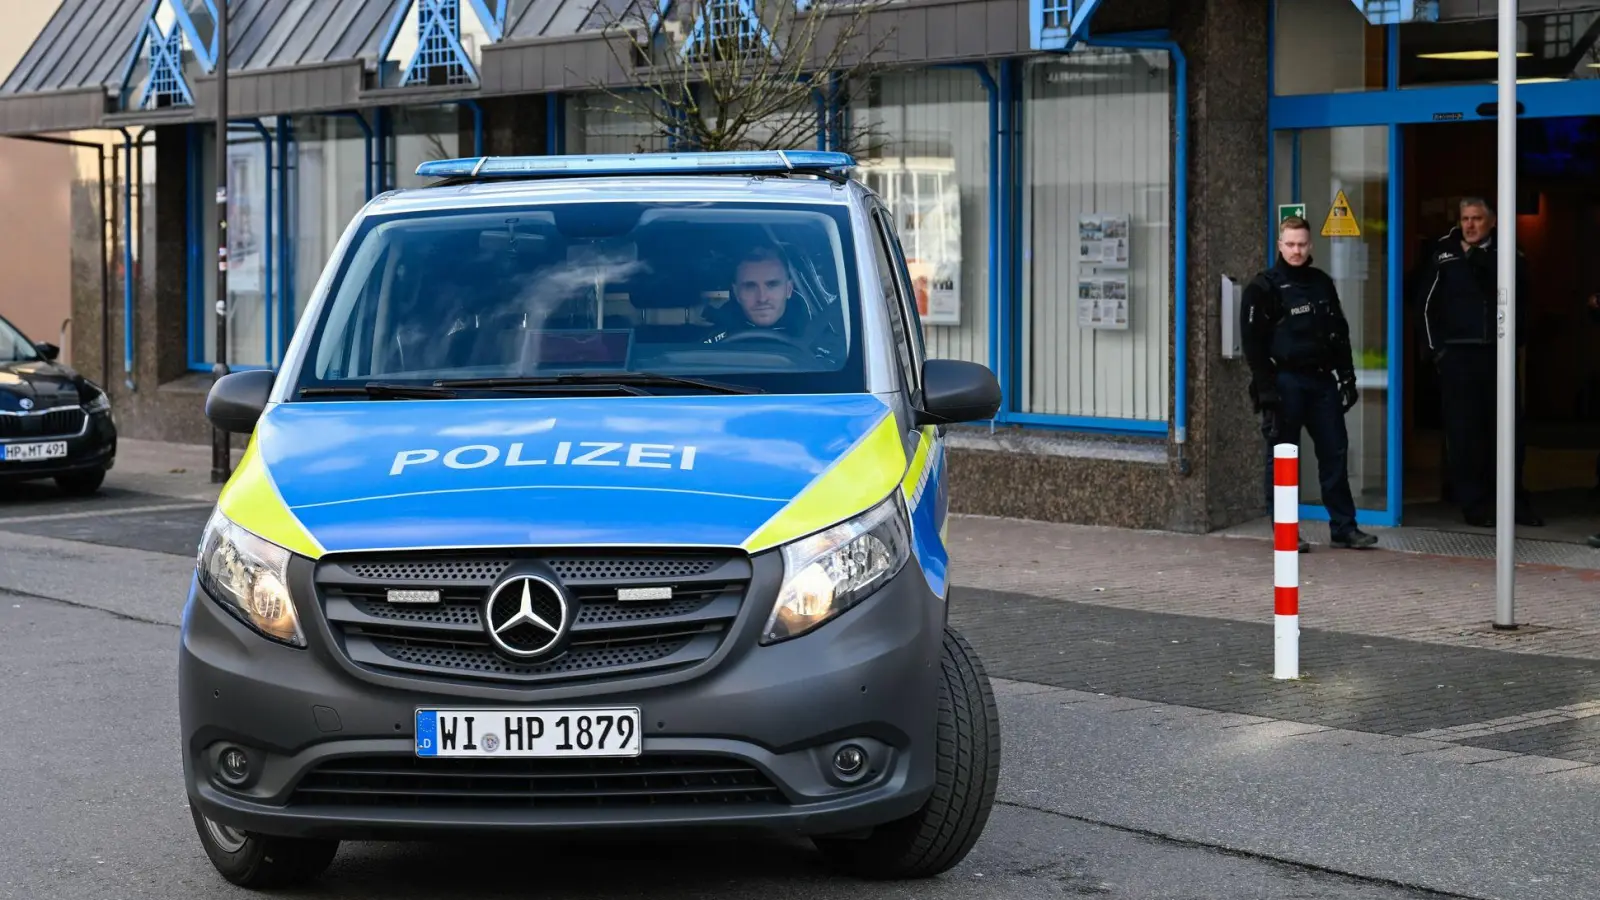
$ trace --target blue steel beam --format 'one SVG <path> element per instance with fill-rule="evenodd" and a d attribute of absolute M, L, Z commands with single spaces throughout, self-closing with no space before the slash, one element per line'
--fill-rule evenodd
<path fill-rule="evenodd" d="M 124 158 L 122 177 L 123 187 L 122 219 L 124 302 L 123 320 L 124 336 L 124 386 L 131 390 L 137 389 L 133 375 L 136 355 L 135 272 L 134 245 L 139 238 L 134 229 L 133 188 L 136 181 L 142 181 L 142 151 L 151 145 L 146 143 L 146 137 L 153 137 L 153 128 L 142 128 L 138 138 L 134 138 L 124 126 L 116 128 L 122 135 L 124 144 L 117 150 Z M 144 199 L 142 182 L 140 187 L 141 208 Z M 141 210 L 140 232 L 143 227 Z"/>

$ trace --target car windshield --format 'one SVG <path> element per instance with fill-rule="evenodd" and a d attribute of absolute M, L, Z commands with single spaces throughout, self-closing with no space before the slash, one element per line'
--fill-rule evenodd
<path fill-rule="evenodd" d="M 4 318 L 0 318 L 0 363 L 27 361 L 35 361 L 41 358 L 33 344 Z"/>
<path fill-rule="evenodd" d="M 635 393 L 692 393 L 707 389 L 680 380 L 692 378 L 753 391 L 780 393 L 860 392 L 865 380 L 849 210 L 841 205 L 757 203 L 593 201 L 374 216 L 361 225 L 336 269 L 322 313 L 312 327 L 292 399 L 338 396 L 373 384 L 478 387 L 470 382 L 492 379 L 497 389 L 564 376 L 602 383 L 611 375 Z"/>

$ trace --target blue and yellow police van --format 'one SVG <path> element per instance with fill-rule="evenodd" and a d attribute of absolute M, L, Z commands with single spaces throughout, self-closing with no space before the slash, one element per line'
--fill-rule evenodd
<path fill-rule="evenodd" d="M 998 778 L 1001 739 L 993 695 L 979 657 L 949 622 L 946 425 L 992 419 L 1001 398 L 993 373 L 971 362 L 927 358 L 911 279 L 889 209 L 851 174 L 853 157 L 830 151 L 459 158 L 422 164 L 429 186 L 375 196 L 352 220 L 327 262 L 280 367 L 223 374 L 205 401 L 210 422 L 249 441 L 202 534 L 183 618 L 178 674 L 183 775 L 199 841 L 223 878 L 254 889 L 303 882 L 323 874 L 342 842 L 730 827 L 805 836 L 841 874 L 880 880 L 944 873 L 967 855 L 988 821 Z"/>

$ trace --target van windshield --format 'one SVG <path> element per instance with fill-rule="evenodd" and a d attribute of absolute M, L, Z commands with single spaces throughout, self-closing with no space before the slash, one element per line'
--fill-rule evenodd
<path fill-rule="evenodd" d="M 306 347 L 293 398 L 321 399 L 366 385 L 457 385 L 482 379 L 511 380 L 571 375 L 600 382 L 605 374 L 638 373 L 707 380 L 772 393 L 860 392 L 866 384 L 849 212 L 845 206 L 761 203 L 596 201 L 374 216 L 360 225 L 335 273 Z M 697 392 L 692 384 L 634 378 L 652 393 Z"/>

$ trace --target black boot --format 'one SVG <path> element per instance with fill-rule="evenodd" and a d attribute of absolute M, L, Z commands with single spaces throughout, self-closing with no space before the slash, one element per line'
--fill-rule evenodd
<path fill-rule="evenodd" d="M 1376 545 L 1377 541 L 1376 537 L 1362 531 L 1358 528 L 1354 528 L 1346 534 L 1335 536 L 1331 539 L 1332 546 L 1350 549 L 1366 549 Z"/>

